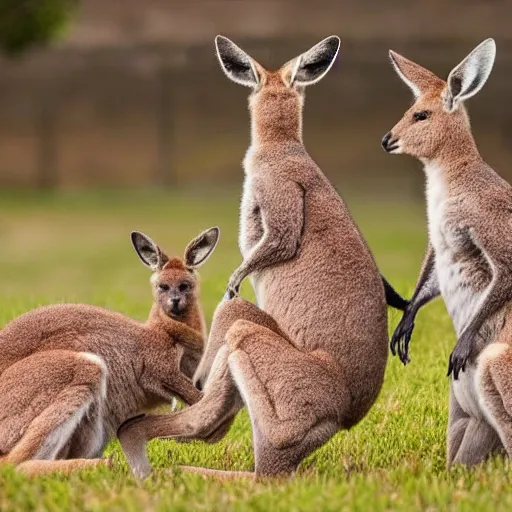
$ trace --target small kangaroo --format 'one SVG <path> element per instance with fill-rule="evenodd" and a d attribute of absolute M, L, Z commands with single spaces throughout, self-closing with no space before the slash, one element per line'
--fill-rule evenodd
<path fill-rule="evenodd" d="M 503 448 L 512 457 L 512 389 L 510 376 L 512 369 L 512 229 L 512 187 L 497 174 L 480 156 L 472 134 L 464 102 L 480 90 L 490 75 L 496 52 L 495 41 L 487 38 L 451 71 L 446 82 L 429 71 L 391 51 L 391 61 L 397 73 L 413 92 L 416 101 L 395 127 L 383 138 L 382 145 L 389 153 L 402 153 L 414 156 L 423 162 L 427 181 L 426 190 L 429 244 L 414 294 L 392 338 L 392 351 L 398 351 L 403 363 L 408 361 L 408 348 L 415 317 L 420 307 L 441 294 L 459 339 L 450 357 L 448 375 L 453 375 L 450 387 L 447 463 L 476 464 Z"/>
<path fill-rule="evenodd" d="M 338 53 L 340 41 L 336 36 L 328 37 L 275 72 L 268 71 L 227 38 L 216 36 L 216 50 L 223 71 L 234 82 L 250 87 L 251 144 L 244 161 L 245 179 L 241 210 L 240 247 L 244 262 L 230 277 L 226 297 L 215 313 L 205 354 L 193 379 L 199 389 L 204 389 L 203 399 L 188 409 L 171 415 L 138 417 L 128 421 L 118 431 L 120 442 L 135 475 L 144 478 L 152 471 L 145 451 L 145 442 L 156 437 L 216 440 L 225 433 L 235 415 L 245 403 L 251 419 L 255 454 L 255 473 L 244 474 L 252 477 L 287 475 L 295 471 L 302 460 L 341 429 L 349 429 L 364 417 L 374 402 L 381 388 L 387 359 L 387 312 L 383 282 L 369 249 L 339 195 L 306 151 L 302 139 L 302 112 L 305 88 L 320 81 L 330 69 Z M 250 275 L 259 308 L 236 296 L 242 281 Z M 189 468 L 195 471 L 224 478 L 239 477 L 242 473 Z"/>
<path fill-rule="evenodd" d="M 169 258 L 147 235 L 133 231 L 131 238 L 135 250 L 144 264 L 152 270 L 151 280 L 154 297 L 154 303 L 147 322 L 143 324 L 121 314 L 90 305 L 62 304 L 37 308 L 13 320 L 0 331 L 0 453 L 3 462 L 14 464 L 23 472 L 31 475 L 57 470 L 65 472 L 106 463 L 104 459 L 97 458 L 122 422 L 145 408 L 168 403 L 176 396 L 188 404 L 196 403 L 202 396 L 190 380 L 202 353 L 206 334 L 203 315 L 198 301 L 199 285 L 195 270 L 205 262 L 218 242 L 219 230 L 212 227 L 190 242 L 185 251 L 184 261 L 179 257 Z"/>

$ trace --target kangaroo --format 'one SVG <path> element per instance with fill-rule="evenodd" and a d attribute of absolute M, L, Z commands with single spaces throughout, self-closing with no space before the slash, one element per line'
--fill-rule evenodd
<path fill-rule="evenodd" d="M 195 468 L 188 469 L 223 478 L 288 475 L 296 470 L 301 461 L 341 429 L 349 429 L 364 417 L 378 396 L 383 380 L 387 357 L 387 312 L 383 282 L 369 249 L 338 193 L 307 153 L 302 140 L 302 112 L 305 88 L 320 81 L 331 68 L 339 50 L 340 40 L 335 36 L 328 37 L 275 72 L 268 71 L 227 38 L 216 36 L 216 51 L 223 71 L 234 82 L 250 87 L 251 145 L 244 160 L 245 180 L 241 208 L 240 247 L 244 260 L 230 277 L 225 298 L 215 313 L 205 354 L 193 380 L 204 393 L 199 403 L 175 414 L 138 417 L 127 421 L 118 431 L 120 442 L 135 475 L 144 479 L 151 471 L 145 450 L 145 442 L 156 437 L 215 441 L 225 433 L 235 415 L 245 403 L 251 419 L 255 456 L 255 473 L 224 472 Z M 258 307 L 238 297 L 240 283 L 249 276 L 256 293 Z"/>
<path fill-rule="evenodd" d="M 32 475 L 57 470 L 66 472 L 109 462 L 99 458 L 106 444 L 123 421 L 146 408 L 168 403 L 176 396 L 188 404 L 196 403 L 202 396 L 187 375 L 193 373 L 202 353 L 206 334 L 204 319 L 198 300 L 199 287 L 196 269 L 205 262 L 217 244 L 219 231 L 212 227 L 190 242 L 186 249 L 184 258 L 169 258 L 147 235 L 133 231 L 131 238 L 135 250 L 142 261 L 153 273 L 151 277 L 154 301 L 147 323 L 141 323 L 118 313 L 90 305 L 62 304 L 37 308 L 13 320 L 0 331 L 0 454 L 3 462 L 14 464 L 23 472 Z"/>
<path fill-rule="evenodd" d="M 390 153 L 402 153 L 414 156 L 423 162 L 427 183 L 426 190 L 429 244 L 414 294 L 392 339 L 392 349 L 398 351 L 402 361 L 406 362 L 415 317 L 420 307 L 441 294 L 459 339 L 449 359 L 448 374 L 453 376 L 450 385 L 449 420 L 447 438 L 447 464 L 460 463 L 470 465 L 481 462 L 491 454 L 504 449 L 512 457 L 512 390 L 510 377 L 512 366 L 512 229 L 512 187 L 497 174 L 481 157 L 473 137 L 464 103 L 482 88 L 491 73 L 496 53 L 495 41 L 487 38 L 451 71 L 446 82 L 429 71 L 391 51 L 391 61 L 397 73 L 413 91 L 415 103 L 382 141 L 383 148 Z"/>

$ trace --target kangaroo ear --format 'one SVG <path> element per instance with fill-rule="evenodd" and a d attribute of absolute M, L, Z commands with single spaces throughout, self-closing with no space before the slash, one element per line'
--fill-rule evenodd
<path fill-rule="evenodd" d="M 143 263 L 154 272 L 162 269 L 164 265 L 168 262 L 168 258 L 161 250 L 156 243 L 143 233 L 134 230 L 131 234 L 131 240 L 134 248 L 137 254 Z"/>
<path fill-rule="evenodd" d="M 389 49 L 389 56 L 394 69 L 403 82 L 410 88 L 416 98 L 425 93 L 428 89 L 440 87 L 444 86 L 444 81 L 438 77 L 433 73 L 425 68 L 413 62 L 393 51 Z"/>
<path fill-rule="evenodd" d="M 209 257 L 217 245 L 220 231 L 218 227 L 213 227 L 203 232 L 191 241 L 186 247 L 184 257 L 186 266 L 191 269 L 201 266 Z"/>
<path fill-rule="evenodd" d="M 459 104 L 476 94 L 483 86 L 487 80 L 492 70 L 496 54 L 496 45 L 493 39 L 489 38 L 476 47 L 467 57 L 450 72 L 447 82 L 448 84 L 443 97 L 446 110 L 452 112 L 456 110 Z"/>
<path fill-rule="evenodd" d="M 341 41 L 338 36 L 330 36 L 320 42 L 304 53 L 284 65 L 281 69 L 281 73 L 283 78 L 290 87 L 295 86 L 307 86 L 315 84 L 325 76 L 332 66 L 338 53 L 340 47 Z"/>
<path fill-rule="evenodd" d="M 236 83 L 253 88 L 259 87 L 261 77 L 257 69 L 262 67 L 239 47 L 226 37 L 219 35 L 215 38 L 216 53 L 223 71 L 230 79 Z"/>

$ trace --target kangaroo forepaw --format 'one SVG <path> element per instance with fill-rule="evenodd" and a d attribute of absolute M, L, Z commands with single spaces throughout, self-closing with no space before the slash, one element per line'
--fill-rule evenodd
<path fill-rule="evenodd" d="M 453 375 L 454 380 L 458 380 L 460 372 L 465 372 L 466 364 L 470 356 L 472 345 L 472 341 L 473 337 L 471 333 L 463 333 L 456 345 L 450 356 L 447 376 Z"/>
<path fill-rule="evenodd" d="M 229 282 L 225 296 L 229 300 L 230 300 L 238 296 L 239 294 L 240 285 L 233 285 Z"/>
<path fill-rule="evenodd" d="M 398 354 L 400 361 L 405 365 L 410 362 L 409 349 L 410 342 L 414 328 L 414 317 L 411 317 L 406 313 L 393 333 L 390 344 L 391 351 L 394 356 Z"/>

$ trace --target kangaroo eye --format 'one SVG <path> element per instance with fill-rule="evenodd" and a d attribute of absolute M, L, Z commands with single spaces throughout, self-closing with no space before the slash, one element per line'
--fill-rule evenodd
<path fill-rule="evenodd" d="M 184 282 L 180 284 L 178 288 L 180 292 L 185 292 L 189 290 L 191 286 L 190 285 L 189 283 Z"/>
<path fill-rule="evenodd" d="M 428 111 L 421 111 L 419 112 L 415 112 L 413 115 L 415 121 L 421 121 L 425 120 L 430 116 L 430 112 Z"/>
<path fill-rule="evenodd" d="M 162 283 L 158 285 L 158 287 L 159 291 L 164 292 L 169 290 L 170 288 L 168 284 L 167 284 Z"/>

